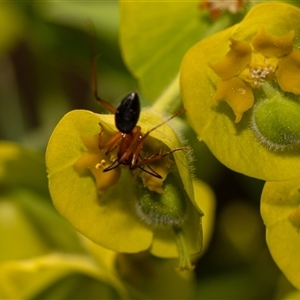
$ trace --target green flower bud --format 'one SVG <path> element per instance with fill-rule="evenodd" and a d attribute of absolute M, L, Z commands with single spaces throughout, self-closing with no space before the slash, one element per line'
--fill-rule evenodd
<path fill-rule="evenodd" d="M 269 84 L 265 83 L 263 90 L 267 99 L 258 102 L 253 111 L 251 126 L 252 129 L 259 141 L 270 150 L 275 151 L 282 151 L 295 150 L 300 148 L 300 103 L 297 96 L 290 96 L 280 91 L 279 88 L 273 87 Z"/>
<path fill-rule="evenodd" d="M 161 226 L 174 227 L 181 227 L 183 223 L 187 208 L 185 191 L 181 186 L 176 174 L 172 171 L 168 176 L 164 182 L 164 193 L 160 194 L 155 191 L 151 191 L 146 187 L 141 184 L 137 184 L 137 192 L 138 198 L 137 205 L 137 210 L 138 214 L 142 221 L 153 227 Z"/>

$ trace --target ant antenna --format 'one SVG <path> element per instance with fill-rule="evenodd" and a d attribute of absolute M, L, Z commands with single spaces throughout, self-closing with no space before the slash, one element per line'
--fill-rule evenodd
<path fill-rule="evenodd" d="M 184 109 L 182 109 L 178 111 L 174 114 L 165 120 L 161 123 L 152 128 L 146 133 L 143 135 L 143 139 L 141 140 L 144 140 L 150 133 L 158 128 L 171 120 L 181 114 L 186 112 L 186 109 L 182 108 Z"/>

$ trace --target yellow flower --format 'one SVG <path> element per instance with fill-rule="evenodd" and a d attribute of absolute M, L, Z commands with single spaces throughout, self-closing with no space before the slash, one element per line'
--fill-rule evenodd
<path fill-rule="evenodd" d="M 286 92 L 291 92 L 298 95 L 300 94 L 300 51 L 293 48 L 293 41 L 295 33 L 293 30 L 282 36 L 275 36 L 267 33 L 262 27 L 252 39 L 250 44 L 246 41 L 238 41 L 231 38 L 230 50 L 221 61 L 215 64 L 208 64 L 221 79 L 217 84 L 217 89 L 212 98 L 212 102 L 221 101 L 225 101 L 233 109 L 235 116 L 235 123 L 240 122 L 244 113 L 254 105 L 254 99 L 253 90 L 262 87 L 265 81 L 272 81 L 276 79 L 281 89 Z"/>
<path fill-rule="evenodd" d="M 216 157 L 229 168 L 252 177 L 268 180 L 283 180 L 300 176 L 299 143 L 300 124 L 299 117 L 300 105 L 299 99 L 300 79 L 299 68 L 300 54 L 300 8 L 284 3 L 267 2 L 256 5 L 250 10 L 242 21 L 233 26 L 208 37 L 200 41 L 189 50 L 182 61 L 180 73 L 181 94 L 190 124 L 195 131 L 199 140 L 204 141 Z M 287 155 L 285 151 L 293 151 L 293 155 Z M 265 141 L 271 142 L 271 148 Z M 252 97 L 254 107 L 249 109 L 252 105 Z M 222 67 L 223 61 L 227 64 Z M 255 124 L 258 130 L 254 130 Z M 218 105 L 216 109 L 211 108 Z"/>
<path fill-rule="evenodd" d="M 295 49 L 293 49 L 288 55 L 279 60 L 278 68 L 276 73 L 276 77 L 281 88 L 284 91 L 293 93 L 300 96 L 300 51 Z"/>
<path fill-rule="evenodd" d="M 213 201 L 209 190 L 201 182 L 191 179 L 189 167 L 188 155 L 187 151 L 178 151 L 173 154 L 174 161 L 169 156 L 149 165 L 164 178 L 159 179 L 139 169 L 131 170 L 126 164 L 103 173 L 103 168 L 112 164 L 117 154 L 115 150 L 107 154 L 105 149 L 99 149 L 98 135 L 100 131 L 99 122 L 104 129 L 102 139 L 107 140 L 116 134 L 116 130 L 113 115 L 98 115 L 91 112 L 78 110 L 70 112 L 59 122 L 52 135 L 49 142 L 46 155 L 50 191 L 54 205 L 61 214 L 81 233 L 99 245 L 118 252 L 134 253 L 149 249 L 152 254 L 163 257 L 180 257 L 180 268 L 191 268 L 189 255 L 200 252 L 202 245 L 202 232 L 201 225 L 202 213 L 198 204 L 208 198 Z M 142 157 L 146 157 L 161 150 L 165 151 L 181 147 L 181 143 L 177 135 L 170 125 L 167 123 L 150 133 L 144 141 Z M 143 110 L 139 121 L 143 134 L 164 120 L 150 110 Z"/>

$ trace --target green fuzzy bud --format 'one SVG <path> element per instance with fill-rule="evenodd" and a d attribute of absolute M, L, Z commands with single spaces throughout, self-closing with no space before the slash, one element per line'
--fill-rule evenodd
<path fill-rule="evenodd" d="M 138 201 L 137 204 L 137 212 L 141 219 L 143 221 L 149 225 L 155 227 L 161 226 L 174 227 L 181 227 L 183 223 L 187 208 L 186 199 L 186 194 L 182 186 L 179 184 L 177 176 L 172 171 L 167 177 L 164 182 L 163 187 L 164 193 L 160 194 L 145 187 L 141 184 L 137 184 Z"/>
<path fill-rule="evenodd" d="M 275 151 L 288 151 L 300 149 L 300 102 L 298 98 L 286 95 L 277 88 L 273 87 L 266 83 L 263 89 L 267 99 L 261 101 L 254 107 L 251 125 L 252 130 L 261 143 L 270 150 Z"/>

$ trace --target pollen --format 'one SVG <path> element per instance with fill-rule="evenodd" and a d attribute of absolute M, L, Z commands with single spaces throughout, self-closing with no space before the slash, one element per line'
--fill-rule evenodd
<path fill-rule="evenodd" d="M 275 71 L 273 66 L 267 66 L 269 65 L 262 67 L 254 67 L 250 68 L 249 72 L 250 74 L 251 82 L 250 82 L 253 88 L 257 88 L 261 87 L 267 78 L 270 74 L 274 74 L 274 70 Z"/>
<path fill-rule="evenodd" d="M 106 160 L 104 159 L 102 159 L 101 162 L 96 164 L 95 167 L 97 169 L 104 169 L 107 165 Z"/>

